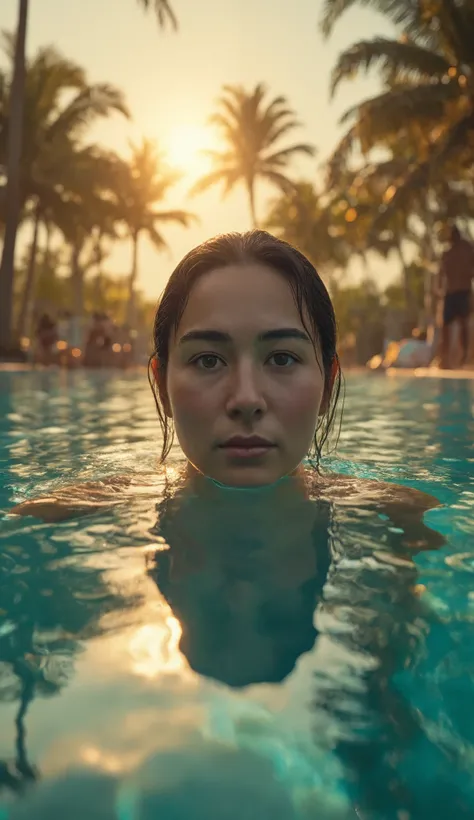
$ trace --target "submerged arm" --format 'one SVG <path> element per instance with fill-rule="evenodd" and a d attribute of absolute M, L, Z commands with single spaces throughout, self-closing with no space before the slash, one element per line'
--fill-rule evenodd
<path fill-rule="evenodd" d="M 440 501 L 435 497 L 420 491 L 398 485 L 384 484 L 384 492 L 378 505 L 380 512 L 386 515 L 397 529 L 403 530 L 401 544 L 413 553 L 422 551 L 440 549 L 446 542 L 444 536 L 430 527 L 424 520 L 424 515 L 429 510 L 441 506 Z"/>
<path fill-rule="evenodd" d="M 131 482 L 131 476 L 114 476 L 98 481 L 60 487 L 49 495 L 25 501 L 15 506 L 10 510 L 11 514 L 23 516 L 31 516 L 48 523 L 64 521 L 76 517 L 91 514 L 101 509 L 108 509 L 123 501 L 122 491 L 128 488 Z"/>
<path fill-rule="evenodd" d="M 401 545 L 410 550 L 411 554 L 424 550 L 438 549 L 446 543 L 444 537 L 425 523 L 424 516 L 427 511 L 440 506 L 440 501 L 435 497 L 415 489 L 395 484 L 341 475 L 329 475 L 319 489 L 322 495 L 340 504 L 372 509 L 387 517 L 396 529 L 401 531 Z"/>

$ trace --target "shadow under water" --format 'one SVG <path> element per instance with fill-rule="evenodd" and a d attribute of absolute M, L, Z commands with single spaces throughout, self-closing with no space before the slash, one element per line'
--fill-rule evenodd
<path fill-rule="evenodd" d="M 180 648 L 194 671 L 233 687 L 281 683 L 291 674 L 302 654 L 311 652 L 316 741 L 334 749 L 344 765 L 351 800 L 361 816 L 396 820 L 404 810 L 412 818 L 423 818 L 428 807 L 434 812 L 449 804 L 465 814 L 469 806 L 453 767 L 442 767 L 443 752 L 429 741 L 418 713 L 397 688 L 396 673 L 410 674 L 423 654 L 426 638 L 438 618 L 423 598 L 412 550 L 407 549 L 405 536 L 412 524 L 408 515 L 406 529 L 399 519 L 396 527 L 375 507 L 338 507 L 321 500 L 298 498 L 297 493 L 276 499 L 259 493 L 246 495 L 213 489 L 207 501 L 184 491 L 161 503 L 155 532 L 164 543 L 149 562 L 148 571 L 182 626 Z M 421 794 L 413 775 L 418 749 L 441 766 L 436 789 Z M 422 524 L 417 528 L 417 550 L 427 550 L 444 542 L 440 535 Z"/>

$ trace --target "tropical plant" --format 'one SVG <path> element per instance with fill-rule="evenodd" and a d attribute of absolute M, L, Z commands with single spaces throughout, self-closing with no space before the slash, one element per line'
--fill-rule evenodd
<path fill-rule="evenodd" d="M 71 159 L 70 167 L 64 169 L 63 180 L 65 194 L 58 202 L 58 210 L 53 206 L 47 214 L 63 235 L 70 249 L 70 278 L 72 301 L 76 314 L 82 314 L 84 307 L 84 277 L 87 271 L 97 264 L 97 246 L 99 242 L 103 254 L 103 242 L 106 237 L 113 239 L 118 237 L 117 229 L 119 214 L 115 197 L 115 186 L 117 175 L 118 157 L 94 147 L 88 146 L 75 152 Z"/>
<path fill-rule="evenodd" d="M 357 365 L 364 365 L 375 355 L 382 353 L 386 339 L 393 332 L 398 339 L 410 334 L 415 324 L 407 315 L 404 304 L 404 283 L 400 280 L 384 290 L 380 289 L 372 278 L 364 278 L 360 283 L 354 283 L 334 281 L 331 295 L 337 320 L 339 341 L 338 350 L 344 364 Z M 414 276 L 414 281 L 419 282 L 418 276 Z"/>
<path fill-rule="evenodd" d="M 44 243 L 38 252 L 37 271 L 33 287 L 32 300 L 33 309 L 30 315 L 32 319 L 45 312 L 56 316 L 62 311 L 72 311 L 76 316 L 78 311 L 71 297 L 71 248 L 66 242 L 58 242 L 56 237 L 55 248 L 49 249 Z M 126 323 L 129 297 L 129 274 L 111 274 L 107 269 L 107 264 L 102 262 L 99 271 L 93 253 L 90 259 L 84 251 L 80 259 L 82 282 L 81 286 L 83 299 L 84 315 L 89 316 L 98 311 L 108 313 L 118 325 Z M 139 326 L 150 327 L 156 308 L 156 300 L 147 298 L 142 291 L 135 289 L 135 313 Z M 28 245 L 20 257 L 15 274 L 15 311 L 19 311 L 30 258 L 30 250 Z M 31 336 L 33 326 L 31 320 L 25 334 Z"/>
<path fill-rule="evenodd" d="M 88 85 L 84 70 L 63 57 L 53 48 L 43 48 L 27 64 L 25 87 L 24 123 L 25 129 L 22 147 L 19 193 L 21 212 L 31 218 L 33 229 L 30 265 L 17 324 L 18 336 L 23 334 L 28 312 L 30 297 L 36 266 L 36 252 L 41 222 L 55 214 L 62 219 L 62 211 L 71 198 L 70 180 L 76 166 L 80 166 L 79 180 L 84 172 L 80 144 L 89 126 L 98 118 L 115 111 L 128 115 L 123 96 L 120 91 L 107 84 Z M 14 51 L 14 45 L 11 37 L 5 37 L 6 53 L 11 57 Z M 95 181 L 97 168 L 88 178 L 92 185 Z M 9 123 L 7 116 L 4 127 L 8 131 Z"/>
<path fill-rule="evenodd" d="M 29 0 L 19 0 L 18 23 L 14 47 L 12 80 L 9 98 L 9 123 L 7 149 L 4 165 L 6 177 L 6 189 L 0 196 L 0 212 L 5 214 L 4 240 L 0 268 L 0 351 L 13 349 L 13 290 L 15 251 L 21 209 L 20 200 L 20 176 L 22 149 L 25 83 L 26 66 L 25 61 L 25 51 L 29 4 Z M 169 21 L 173 28 L 177 29 L 177 19 L 168 0 L 137 0 L 146 11 L 153 7 L 160 27 L 164 27 Z M 0 105 L 2 94 L 2 84 L 0 79 Z M 1 135 L 1 110 L 0 112 L 0 139 Z"/>
<path fill-rule="evenodd" d="M 265 226 L 278 236 L 301 250 L 323 274 L 327 272 L 329 279 L 337 271 L 343 269 L 347 264 L 351 251 L 344 237 L 335 232 L 331 211 L 327 206 L 327 196 L 318 193 L 310 182 L 302 182 L 295 185 L 293 190 L 280 196 L 271 203 Z"/>
<path fill-rule="evenodd" d="M 429 187 L 444 177 L 463 183 L 467 176 L 472 187 L 472 168 L 474 157 L 474 3 L 469 0 L 365 0 L 326 0 L 322 23 L 324 33 L 329 36 L 337 21 L 348 8 L 358 3 L 371 6 L 384 14 L 400 31 L 400 38 L 378 37 L 357 42 L 341 54 L 333 71 L 331 86 L 333 94 L 343 80 L 352 79 L 363 71 L 378 67 L 384 85 L 381 93 L 354 106 L 345 113 L 341 122 L 351 125 L 335 150 L 331 162 L 333 170 L 346 166 L 355 147 L 367 154 L 375 147 L 388 148 L 398 157 L 403 156 L 404 163 L 394 163 L 391 182 L 393 189 L 384 211 L 403 210 L 414 201 L 419 203 Z"/>
<path fill-rule="evenodd" d="M 139 247 L 141 238 L 146 235 L 155 248 L 160 251 L 168 247 L 160 227 L 166 223 L 175 223 L 187 228 L 195 216 L 186 210 L 163 210 L 155 206 L 164 201 L 169 191 L 179 178 L 179 174 L 168 166 L 153 142 L 144 139 L 140 145 L 131 145 L 131 155 L 129 161 L 120 163 L 117 168 L 117 205 L 119 217 L 125 226 L 128 235 L 132 242 L 132 263 L 129 281 L 129 308 L 128 323 L 133 325 L 135 308 L 134 297 L 139 265 Z"/>
<path fill-rule="evenodd" d="M 225 86 L 217 104 L 217 109 L 210 119 L 210 123 L 216 127 L 225 146 L 224 150 L 211 150 L 206 152 L 213 164 L 213 170 L 201 178 L 192 189 L 192 193 L 198 193 L 218 184 L 222 184 L 225 197 L 237 183 L 243 183 L 247 191 L 252 225 L 257 226 L 255 193 L 257 181 L 265 180 L 281 190 L 288 192 L 295 186 L 286 173 L 289 162 L 296 155 L 314 156 L 314 147 L 305 143 L 298 143 L 280 147 L 280 140 L 300 126 L 285 97 L 279 96 L 267 101 L 267 90 L 264 84 L 259 84 L 250 92 L 239 86 Z"/>
<path fill-rule="evenodd" d="M 407 242 L 418 243 L 418 238 L 411 228 L 409 222 L 409 214 L 397 211 L 386 216 L 382 224 L 379 219 L 386 192 L 390 190 L 386 172 L 381 162 L 379 165 L 368 164 L 354 171 L 345 170 L 339 174 L 337 185 L 333 185 L 327 198 L 331 224 L 329 229 L 339 241 L 343 241 L 352 254 L 357 254 L 367 265 L 368 253 L 375 253 L 384 258 L 391 254 L 395 254 L 401 266 L 402 278 L 406 269 L 405 246 Z M 406 306 L 411 309 L 411 297 L 407 279 L 405 281 Z"/>
<path fill-rule="evenodd" d="M 107 84 L 88 85 L 84 71 L 78 66 L 65 59 L 53 47 L 39 50 L 27 67 L 24 116 L 25 132 L 23 143 L 20 189 L 22 210 L 26 206 L 33 228 L 29 272 L 17 324 L 18 335 L 22 336 L 27 316 L 34 275 L 38 237 L 41 223 L 48 219 L 56 222 L 65 218 L 63 213 L 70 203 L 78 200 L 78 189 L 82 194 L 87 180 L 88 194 L 96 191 L 98 182 L 102 177 L 97 150 L 89 148 L 85 151 L 80 146 L 89 126 L 97 119 L 115 110 L 127 116 L 128 112 L 121 92 Z M 68 103 L 64 102 L 65 91 L 69 94 Z M 90 173 L 86 173 L 92 161 L 93 165 Z"/>

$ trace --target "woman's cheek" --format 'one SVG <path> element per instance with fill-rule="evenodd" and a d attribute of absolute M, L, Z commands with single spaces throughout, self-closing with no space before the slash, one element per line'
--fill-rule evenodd
<path fill-rule="evenodd" d="M 316 422 L 321 404 L 323 392 L 323 385 L 311 378 L 305 378 L 290 386 L 286 394 L 284 403 L 281 408 L 281 410 L 289 420 L 297 419 L 301 425 L 303 419 Z"/>
<path fill-rule="evenodd" d="M 171 380 L 169 384 L 169 394 L 174 420 L 184 424 L 189 420 L 195 423 L 199 417 L 205 415 L 209 404 L 209 391 L 206 391 L 201 381 L 197 379 L 181 378 L 178 377 Z"/>

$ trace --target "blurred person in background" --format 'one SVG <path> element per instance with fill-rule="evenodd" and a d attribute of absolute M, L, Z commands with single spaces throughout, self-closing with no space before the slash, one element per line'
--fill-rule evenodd
<path fill-rule="evenodd" d="M 446 369 L 452 367 L 450 353 L 453 323 L 459 322 L 461 353 L 460 367 L 466 364 L 468 358 L 469 342 L 469 324 L 472 307 L 472 281 L 474 277 L 474 247 L 469 241 L 462 237 L 458 227 L 452 226 L 450 233 L 450 246 L 442 256 L 438 280 L 438 290 L 444 300 L 443 311 L 441 347 L 441 367 Z"/>
<path fill-rule="evenodd" d="M 113 355 L 112 347 L 113 343 L 113 326 L 111 321 L 107 314 L 97 312 L 92 315 L 92 322 L 88 332 L 85 348 L 84 359 L 84 366 L 97 367 L 111 366 Z"/>
<path fill-rule="evenodd" d="M 35 344 L 34 363 L 41 364 L 47 366 L 56 362 L 56 355 L 57 353 L 56 344 L 58 340 L 57 326 L 55 320 L 47 313 L 43 313 L 40 317 L 36 326 L 35 333 Z"/>

